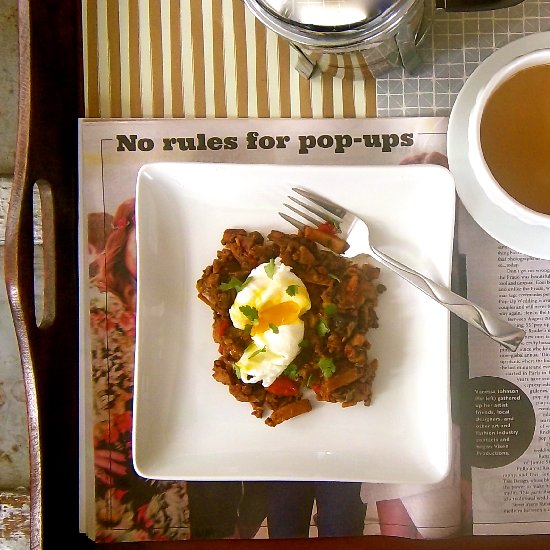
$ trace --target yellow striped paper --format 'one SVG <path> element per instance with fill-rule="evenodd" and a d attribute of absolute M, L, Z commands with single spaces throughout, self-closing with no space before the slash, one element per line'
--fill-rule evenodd
<path fill-rule="evenodd" d="M 354 118 L 376 116 L 375 80 L 369 75 L 357 81 L 350 77 L 351 67 L 345 67 L 335 75 L 323 74 L 307 80 L 294 69 L 298 55 L 286 40 L 269 30 L 250 13 L 241 0 L 83 0 L 84 67 L 86 116 L 92 118 L 184 118 Z M 348 63 L 353 64 L 353 55 Z"/>

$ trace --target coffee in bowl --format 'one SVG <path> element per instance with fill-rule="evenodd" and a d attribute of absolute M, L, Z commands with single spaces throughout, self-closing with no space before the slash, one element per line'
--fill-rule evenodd
<path fill-rule="evenodd" d="M 497 72 L 479 93 L 469 121 L 469 155 L 473 170 L 481 186 L 491 201 L 507 212 L 530 224 L 550 226 L 550 49 L 533 52 L 517 58 Z"/>

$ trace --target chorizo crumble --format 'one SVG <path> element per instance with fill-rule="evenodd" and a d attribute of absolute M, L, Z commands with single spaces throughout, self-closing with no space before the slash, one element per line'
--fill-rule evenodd
<path fill-rule="evenodd" d="M 198 297 L 213 310 L 213 339 L 219 346 L 219 357 L 213 363 L 213 378 L 226 386 L 236 400 L 251 403 L 253 415 L 261 419 L 266 411 L 272 412 L 264 422 L 270 427 L 311 410 L 311 403 L 304 393 L 312 393 L 318 401 L 340 403 L 344 408 L 362 402 L 366 405 L 371 404 L 372 384 L 377 370 L 377 360 L 368 358 L 370 344 L 366 336 L 369 329 L 379 327 L 376 312 L 378 297 L 386 288 L 377 281 L 380 269 L 368 264 L 358 265 L 305 237 L 302 229 L 296 234 L 288 234 L 275 230 L 271 231 L 266 239 L 257 231 L 248 232 L 242 229 L 226 229 L 221 240 L 223 247 L 212 264 L 206 267 L 196 285 Z M 234 285 L 223 284 L 236 279 L 244 282 L 252 269 L 277 257 L 305 283 L 311 302 L 311 309 L 302 316 L 305 331 L 299 354 L 272 385 L 266 388 L 260 383 L 245 383 L 239 378 L 234 366 L 252 340 L 248 332 L 234 327 L 228 314 L 238 292 Z"/>

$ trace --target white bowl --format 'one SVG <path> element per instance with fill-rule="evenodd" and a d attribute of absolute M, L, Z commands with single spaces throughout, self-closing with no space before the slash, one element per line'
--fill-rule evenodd
<path fill-rule="evenodd" d="M 517 73 L 532 66 L 550 64 L 550 49 L 540 49 L 518 57 L 497 71 L 479 91 L 469 118 L 468 129 L 468 150 L 470 163 L 476 178 L 491 202 L 509 214 L 528 224 L 550 227 L 550 215 L 544 214 L 527 207 L 515 199 L 502 188 L 492 174 L 483 155 L 480 136 L 480 126 L 485 106 L 492 93 L 505 81 Z"/>

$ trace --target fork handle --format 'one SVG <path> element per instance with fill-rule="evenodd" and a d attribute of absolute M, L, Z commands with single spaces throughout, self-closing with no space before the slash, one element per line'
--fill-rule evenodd
<path fill-rule="evenodd" d="M 397 274 L 459 317 L 511 351 L 515 352 L 525 335 L 525 331 L 500 318 L 495 314 L 477 305 L 430 279 L 376 249 L 371 247 L 373 257 Z"/>

